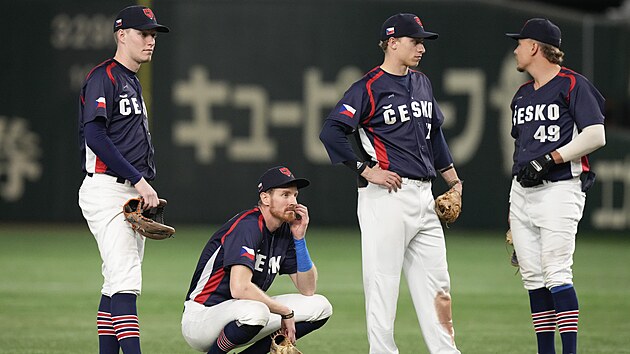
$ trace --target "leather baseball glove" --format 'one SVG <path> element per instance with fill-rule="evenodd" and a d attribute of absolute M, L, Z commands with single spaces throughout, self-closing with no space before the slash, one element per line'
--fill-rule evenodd
<path fill-rule="evenodd" d="M 302 354 L 302 352 L 295 347 L 288 338 L 281 334 L 277 334 L 272 337 L 271 346 L 269 354 Z"/>
<path fill-rule="evenodd" d="M 168 202 L 163 199 L 159 199 L 159 206 L 145 210 L 142 208 L 143 202 L 142 198 L 131 198 L 123 205 L 123 213 L 126 220 L 135 231 L 148 238 L 157 240 L 161 240 L 172 237 L 175 233 L 175 229 L 172 227 L 164 224 L 164 208 Z"/>
<path fill-rule="evenodd" d="M 452 188 L 446 192 L 438 197 L 435 201 L 435 210 L 440 220 L 446 223 L 446 224 L 455 222 L 459 216 L 461 212 L 461 205 L 462 203 L 461 194 L 456 190 Z"/>
<path fill-rule="evenodd" d="M 517 256 L 513 246 L 513 242 L 511 230 L 510 228 L 506 233 L 506 246 L 508 249 L 508 254 L 511 249 L 511 251 L 510 264 L 515 267 L 519 267 L 519 264 Z"/>

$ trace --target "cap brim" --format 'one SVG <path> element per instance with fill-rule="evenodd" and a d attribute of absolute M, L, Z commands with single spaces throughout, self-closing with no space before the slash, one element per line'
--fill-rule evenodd
<path fill-rule="evenodd" d="M 527 38 L 518 33 L 505 33 L 505 35 L 516 40 L 521 39 Z"/>
<path fill-rule="evenodd" d="M 287 186 L 296 185 L 297 189 L 300 189 L 306 187 L 310 185 L 310 181 L 306 179 L 302 178 L 297 178 L 287 183 L 273 187 L 268 188 L 268 189 L 275 188 L 285 187 Z"/>
<path fill-rule="evenodd" d="M 145 24 L 147 25 L 134 26 L 133 28 L 140 30 L 144 30 L 155 29 L 157 32 L 166 33 L 170 32 L 170 29 L 167 27 L 163 25 L 157 24 Z"/>
<path fill-rule="evenodd" d="M 300 189 L 306 187 L 310 185 L 310 181 L 306 179 L 302 178 L 298 178 L 293 182 L 295 182 L 298 189 Z"/>
<path fill-rule="evenodd" d="M 271 189 L 278 188 L 282 188 L 294 185 L 299 189 L 304 188 L 310 185 L 310 181 L 306 179 L 302 178 L 298 178 L 286 183 L 277 185 L 273 185 L 268 187 L 264 190 L 259 191 L 259 193 L 265 192 Z"/>
<path fill-rule="evenodd" d="M 410 37 L 413 38 L 420 38 L 429 40 L 433 40 L 438 38 L 439 36 L 439 34 L 431 32 L 424 31 L 420 31 L 414 34 L 408 36 Z"/>

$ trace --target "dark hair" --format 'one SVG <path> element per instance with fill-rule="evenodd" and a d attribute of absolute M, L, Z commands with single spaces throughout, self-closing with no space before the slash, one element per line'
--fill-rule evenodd
<path fill-rule="evenodd" d="M 382 52 L 386 52 L 388 45 L 389 39 L 385 40 L 380 40 L 378 46 L 384 51 Z"/>
<path fill-rule="evenodd" d="M 554 46 L 545 43 L 539 42 L 538 43 L 541 48 L 543 57 L 547 59 L 550 63 L 561 65 L 563 61 L 564 53 L 558 48 Z"/>

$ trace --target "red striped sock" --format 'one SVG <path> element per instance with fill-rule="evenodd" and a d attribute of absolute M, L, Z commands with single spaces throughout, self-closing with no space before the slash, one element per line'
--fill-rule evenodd
<path fill-rule="evenodd" d="M 561 312 L 557 314 L 557 321 L 560 334 L 567 332 L 578 332 L 578 324 L 579 310 L 575 310 L 573 311 L 569 311 Z"/>
<path fill-rule="evenodd" d="M 111 298 L 105 295 L 101 295 L 101 299 L 97 314 L 97 327 L 99 346 L 99 353 L 104 354 L 118 354 L 120 349 L 118 340 L 115 335 L 115 331 L 113 325 L 111 313 Z"/>
<path fill-rule="evenodd" d="M 135 315 L 124 315 L 120 316 L 116 316 L 112 317 L 113 326 L 117 338 L 120 341 L 127 338 L 135 337 L 139 337 L 140 335 L 138 317 Z"/>
<path fill-rule="evenodd" d="M 223 329 L 217 339 L 217 346 L 223 351 L 227 353 L 235 347 L 235 344 L 230 341 L 225 335 L 225 333 Z"/>
<path fill-rule="evenodd" d="M 555 310 L 551 310 L 547 311 L 535 313 L 532 313 L 532 320 L 534 327 L 536 333 L 549 332 L 555 332 L 556 328 L 556 317 Z"/>
<path fill-rule="evenodd" d="M 116 334 L 113 325 L 111 314 L 107 312 L 98 311 L 97 318 L 97 327 L 99 336 L 115 336 Z"/>

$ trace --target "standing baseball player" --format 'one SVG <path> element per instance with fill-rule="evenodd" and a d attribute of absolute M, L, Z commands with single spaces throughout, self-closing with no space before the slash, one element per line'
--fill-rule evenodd
<path fill-rule="evenodd" d="M 169 28 L 157 23 L 152 10 L 143 6 L 130 6 L 120 11 L 115 20 L 113 28 L 117 48 L 114 58 L 105 61 L 90 71 L 80 93 L 79 118 L 79 143 L 82 159 L 83 171 L 86 175 L 79 191 L 79 205 L 90 229 L 96 240 L 102 260 L 102 274 L 104 279 L 97 320 L 100 353 L 119 353 L 120 347 L 125 354 L 140 353 L 140 333 L 135 300 L 141 291 L 141 267 L 144 251 L 145 238 L 134 231 L 122 216 L 122 206 L 128 199 L 141 196 L 146 207 L 158 206 L 158 194 L 149 183 L 155 178 L 154 150 L 148 128 L 147 114 L 141 87 L 136 74 L 142 63 L 150 62 L 155 48 L 157 32 L 169 32 Z"/>
<path fill-rule="evenodd" d="M 388 18 L 381 27 L 380 46 L 384 52 L 384 61 L 349 88 L 325 121 L 320 137 L 333 164 L 343 163 L 358 175 L 358 204 L 357 213 L 361 231 L 363 280 L 365 294 L 367 325 L 370 353 L 399 353 L 394 340 L 394 324 L 401 272 L 404 271 L 425 342 L 431 353 L 460 353 L 455 345 L 451 311 L 450 282 L 443 229 L 434 209 L 432 182 L 439 172 L 449 186 L 461 193 L 462 187 L 441 128 L 444 117 L 433 95 L 431 83 L 423 73 L 409 69 L 418 65 L 425 52 L 424 41 L 438 38 L 438 34 L 425 31 L 419 18 L 413 14 L 401 13 Z M 354 133 L 360 150 L 360 158 L 354 153 L 347 136 Z"/>
<path fill-rule="evenodd" d="M 604 113 L 604 98 L 585 77 L 561 65 L 564 54 L 560 49 L 562 31 L 548 19 L 534 18 L 527 21 L 519 33 L 506 34 L 519 42 L 514 52 L 518 71 L 530 74 L 533 79 L 518 89 L 511 103 L 513 125 L 511 134 L 515 141 L 514 163 L 512 170 L 513 179 L 511 188 L 509 221 L 524 286 L 529 292 L 532 320 L 537 339 L 539 354 L 555 354 L 554 341 L 556 326 L 560 333 L 564 354 L 577 353 L 577 339 L 579 306 L 572 280 L 572 268 L 577 228 L 583 212 L 586 191 L 594 182 L 594 175 L 589 169 L 587 155 L 605 145 Z"/>
<path fill-rule="evenodd" d="M 332 314 L 332 306 L 324 296 L 316 294 L 317 270 L 309 255 L 305 239 L 309 218 L 308 208 L 297 202 L 298 190 L 311 184 L 308 180 L 295 177 L 287 167 L 279 166 L 267 170 L 260 178 L 258 184 L 259 201 L 257 206 L 239 213 L 226 222 L 209 240 L 202 251 L 187 294 L 182 321 L 182 334 L 191 347 L 202 352 L 215 353 L 226 353 L 235 348 L 254 343 L 241 353 L 268 353 L 271 345 L 271 335 L 279 331 L 293 342 L 297 339 L 323 326 Z M 266 292 L 278 274 L 288 274 L 300 294 L 289 294 L 270 297 Z"/>

